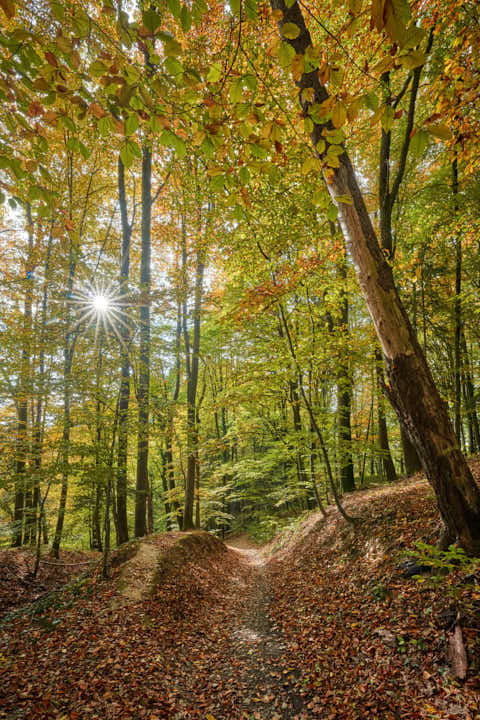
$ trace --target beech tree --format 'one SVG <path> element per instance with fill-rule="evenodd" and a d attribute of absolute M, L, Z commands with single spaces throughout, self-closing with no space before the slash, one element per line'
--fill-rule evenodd
<path fill-rule="evenodd" d="M 339 221 L 354 262 L 360 286 L 373 321 L 384 355 L 388 383 L 386 391 L 418 452 L 428 478 L 435 492 L 447 533 L 451 539 L 458 537 L 462 545 L 468 552 L 478 553 L 480 546 L 480 491 L 461 452 L 445 405 L 439 394 L 395 285 L 391 267 L 381 250 L 348 154 L 341 145 L 342 151 L 338 157 L 339 167 L 326 167 L 324 172 L 328 190 L 338 210 Z M 288 7 L 283 0 L 271 0 L 272 9 L 282 12 L 278 28 L 297 55 L 304 56 L 312 41 L 300 8 L 297 2 Z M 302 111 L 307 116 L 312 105 L 325 103 L 330 98 L 327 90 L 321 83 L 316 70 L 302 73 L 298 83 Z M 321 161 L 325 160 L 332 145 L 323 131 L 334 130 L 333 122 L 325 118 L 325 122 L 312 120 L 311 141 Z M 390 21 L 390 32 L 394 40 L 400 33 L 401 19 L 396 17 L 393 4 L 385 3 Z M 374 19 L 380 29 L 385 28 L 384 7 L 379 2 Z M 308 90 L 313 90 L 312 100 L 306 100 Z M 322 152 L 318 150 L 319 142 L 323 148 Z"/>

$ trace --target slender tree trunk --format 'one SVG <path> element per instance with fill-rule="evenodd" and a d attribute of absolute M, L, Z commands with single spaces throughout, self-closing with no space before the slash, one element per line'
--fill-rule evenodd
<path fill-rule="evenodd" d="M 27 475 L 26 471 L 28 450 L 28 403 L 30 364 L 30 342 L 32 315 L 33 274 L 33 225 L 29 203 L 26 207 L 26 216 L 28 228 L 28 238 L 27 259 L 24 278 L 25 288 L 23 322 L 23 343 L 21 355 L 20 372 L 17 389 L 17 421 L 15 459 L 14 525 L 12 539 L 12 546 L 18 546 L 22 545 L 23 529 L 25 523 L 25 538 L 29 537 L 29 527 L 32 501 L 31 491 L 27 486 Z"/>
<path fill-rule="evenodd" d="M 352 382 L 349 358 L 349 349 L 343 347 L 340 354 L 337 383 L 339 442 L 339 458 L 341 487 L 344 492 L 350 492 L 355 490 L 354 468 L 351 447 L 351 414 Z M 345 287 L 346 275 L 346 268 L 345 261 L 343 258 L 340 269 L 340 274 L 342 282 L 341 313 L 340 322 L 342 334 L 342 343 L 347 342 L 350 335 L 349 326 L 349 310 L 348 295 Z"/>
<path fill-rule="evenodd" d="M 129 354 L 130 330 L 126 322 L 121 322 L 119 330 L 121 340 L 120 347 L 120 380 L 118 432 L 117 466 L 116 489 L 116 520 L 117 544 L 128 542 L 127 495 L 128 424 L 130 391 L 130 363 Z M 130 249 L 132 226 L 128 219 L 126 191 L 125 186 L 125 170 L 122 160 L 118 157 L 118 189 L 122 231 L 122 241 L 120 267 L 120 293 L 122 297 L 127 296 L 129 289 L 130 255 Z"/>
<path fill-rule="evenodd" d="M 297 476 L 302 496 L 307 493 L 308 482 L 308 478 L 305 467 L 302 451 L 303 447 L 302 426 L 302 422 L 300 408 L 300 401 L 298 393 L 298 380 L 294 381 L 289 381 L 290 401 L 292 410 L 293 426 L 295 432 L 296 444 L 296 458 Z"/>
<path fill-rule="evenodd" d="M 416 447 L 428 478 L 434 490 L 443 520 L 451 534 L 455 534 L 466 551 L 475 554 L 480 552 L 480 491 L 460 450 L 449 418 L 447 409 L 438 392 L 394 283 L 392 270 L 380 247 L 348 154 L 344 151 L 340 156 L 338 168 L 325 167 L 324 171 L 328 190 L 338 209 L 340 224 L 355 266 L 359 283 L 381 344 L 386 364 L 389 397 Z M 284 23 L 291 22 L 299 27 L 298 38 L 286 41 L 302 56 L 312 43 L 298 2 L 288 8 L 283 0 L 271 0 L 272 9 L 281 10 L 280 31 Z M 312 101 L 321 105 L 329 96 L 316 71 L 303 74 L 298 84 L 303 112 L 308 116 Z M 323 130 L 333 129 L 330 123 L 317 123 L 312 120 L 311 140 L 315 149 L 320 140 L 325 141 Z M 323 163 L 326 158 L 329 144 L 327 139 L 324 152 L 318 154 Z M 345 196 L 351 199 L 351 205 L 337 199 Z M 307 88 L 313 89 L 313 98 L 304 92 Z"/>
<path fill-rule="evenodd" d="M 103 355 L 101 343 L 102 343 L 102 336 L 100 331 L 99 347 L 97 356 L 96 399 L 96 430 L 95 453 L 95 467 L 94 486 L 93 491 L 94 495 L 93 502 L 92 525 L 92 549 L 102 551 L 102 546 L 100 516 L 102 483 L 103 473 L 103 464 L 101 454 L 102 432 L 102 413 L 101 390 L 102 365 Z"/>
<path fill-rule="evenodd" d="M 461 381 L 462 369 L 461 346 L 462 324 L 461 296 L 462 262 L 462 243 L 460 230 L 456 226 L 455 249 L 456 262 L 455 269 L 455 291 L 454 314 L 454 387 L 455 391 L 454 402 L 454 425 L 455 431 L 459 445 L 461 445 Z M 454 212 L 454 218 L 456 223 L 458 223 L 458 214 L 459 210 L 458 199 L 458 168 L 456 154 L 452 166 L 452 185 Z"/>
<path fill-rule="evenodd" d="M 196 400 L 199 370 L 199 360 L 201 329 L 201 308 L 202 304 L 204 268 L 203 251 L 199 248 L 197 252 L 194 298 L 193 323 L 193 338 L 190 363 L 186 363 L 189 367 L 187 386 L 187 442 L 188 448 L 187 469 L 183 523 L 183 530 L 194 529 L 193 512 L 195 489 L 195 473 L 196 467 L 195 454 L 198 441 L 196 423 Z M 184 313 L 184 328 L 185 336 L 189 336 L 186 326 L 186 317 Z"/>
<path fill-rule="evenodd" d="M 49 235 L 44 270 L 44 278 L 41 309 L 40 314 L 39 351 L 38 386 L 37 400 L 32 437 L 32 447 L 34 480 L 33 507 L 36 531 L 38 533 L 37 542 L 39 543 L 41 538 L 43 513 L 41 519 L 37 514 L 41 504 L 40 489 L 40 480 L 43 446 L 44 401 L 46 397 L 45 376 L 45 352 L 48 294 L 49 277 L 51 250 L 53 238 L 53 221 Z"/>
<path fill-rule="evenodd" d="M 471 367 L 463 325 L 461 336 L 464 373 L 464 384 L 465 406 L 469 425 L 470 443 L 470 452 L 473 454 L 480 451 L 480 427 L 476 407 L 475 391 L 472 378 Z"/>
<path fill-rule="evenodd" d="M 71 420 L 71 373 L 76 337 L 70 329 L 71 316 L 70 307 L 77 262 L 77 250 L 74 246 L 73 235 L 69 234 L 69 260 L 66 297 L 66 325 L 63 354 L 63 428 L 61 445 L 62 467 L 62 477 L 60 498 L 58 510 L 56 527 L 51 552 L 58 559 L 63 530 L 69 479 L 70 438 Z M 69 155 L 68 170 L 69 208 L 69 217 L 72 221 L 73 197 L 73 156 Z"/>
<path fill-rule="evenodd" d="M 381 454 L 381 460 L 384 477 L 391 484 L 397 480 L 396 472 L 390 450 L 383 392 L 384 383 L 383 372 L 383 363 L 380 353 L 377 349 L 375 354 L 377 385 L 378 391 L 378 435 Z"/>
<path fill-rule="evenodd" d="M 73 355 L 73 350 L 70 346 L 69 337 L 69 333 L 67 333 L 64 351 L 64 380 L 63 403 L 63 427 L 61 452 L 62 458 L 62 478 L 60 498 L 55 533 L 52 545 L 52 554 L 58 559 L 63 530 L 68 489 L 69 477 L 70 436 L 71 422 L 71 367 Z"/>
<path fill-rule="evenodd" d="M 147 534 L 147 527 L 146 516 L 148 485 L 149 420 L 150 355 L 150 301 L 151 279 L 151 210 L 152 206 L 151 185 L 151 150 L 145 143 L 143 147 L 142 164 L 142 227 L 141 232 L 142 242 L 140 282 L 142 301 L 140 309 L 140 360 L 138 378 L 138 425 L 137 470 L 135 508 L 135 537 L 141 537 Z"/>

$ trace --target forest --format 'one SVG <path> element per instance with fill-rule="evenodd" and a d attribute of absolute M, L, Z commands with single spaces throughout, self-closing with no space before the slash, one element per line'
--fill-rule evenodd
<path fill-rule="evenodd" d="M 6 612 L 5 639 L 0 644 L 0 718 L 7 718 L 321 718 L 480 718 L 480 485 L 480 7 L 472 0 L 0 0 L 0 583 L 0 613 Z M 371 619 L 377 650 L 352 662 L 344 617 L 365 591 L 364 617 L 350 616 L 350 640 Z M 126 680 L 120 672 L 137 652 L 155 662 L 158 686 L 150 699 L 137 667 Z M 88 674 L 86 658 L 94 645 L 106 652 L 101 692 Z M 75 646 L 81 677 L 62 664 Z M 425 638 L 416 605 L 432 617 Z M 382 652 L 396 666 L 379 679 Z M 47 659 L 59 652 L 62 684 Z M 321 668 L 329 666 L 343 679 L 337 688 Z M 96 617 L 89 651 L 81 635 Z M 327 608 L 323 621 L 307 610 L 317 605 Z M 149 607 L 152 638 L 141 608 Z"/>

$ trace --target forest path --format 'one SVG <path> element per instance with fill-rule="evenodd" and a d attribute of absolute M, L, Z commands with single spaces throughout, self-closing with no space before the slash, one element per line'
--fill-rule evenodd
<path fill-rule="evenodd" d="M 294 674 L 285 671 L 285 658 L 286 648 L 281 632 L 271 622 L 268 611 L 271 595 L 267 567 L 268 559 L 261 547 L 254 545 L 247 536 L 239 536 L 226 541 L 227 547 L 236 553 L 244 570 L 242 574 L 243 579 L 238 578 L 243 586 L 242 591 L 245 598 L 245 613 L 240 617 L 237 626 L 232 629 L 231 642 L 233 653 L 239 661 L 243 676 L 242 683 L 246 690 L 241 707 L 247 717 L 253 717 L 262 720 L 285 720 L 299 717 L 303 702 L 300 696 L 292 690 L 296 679 Z"/>

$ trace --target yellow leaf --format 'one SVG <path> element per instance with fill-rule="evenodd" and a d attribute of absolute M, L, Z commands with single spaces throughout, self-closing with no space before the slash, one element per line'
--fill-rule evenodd
<path fill-rule="evenodd" d="M 404 67 L 410 70 L 425 64 L 426 58 L 425 54 L 422 52 L 417 50 L 413 50 L 406 54 L 398 57 L 399 63 Z"/>
<path fill-rule="evenodd" d="M 429 133 L 435 137 L 444 140 L 448 140 L 453 136 L 450 130 L 445 124 L 441 124 L 431 125 L 426 128 Z"/>
<path fill-rule="evenodd" d="M 3 10 L 6 16 L 10 19 L 14 17 L 16 11 L 15 4 L 13 0 L 0 0 L 0 6 Z"/>
<path fill-rule="evenodd" d="M 301 78 L 303 74 L 305 66 L 305 60 L 304 55 L 296 55 L 291 64 L 291 68 L 293 79 L 298 82 Z"/>
<path fill-rule="evenodd" d="M 347 112 L 345 106 L 342 102 L 337 102 L 334 107 L 332 113 L 332 122 L 335 128 L 340 128 L 345 122 L 347 118 Z"/>
<path fill-rule="evenodd" d="M 288 39 L 296 39 L 300 34 L 300 28 L 296 24 L 287 22 L 282 27 L 281 32 L 283 36 Z"/>
<path fill-rule="evenodd" d="M 371 10 L 371 19 L 374 26 L 379 32 L 383 29 L 384 23 L 383 17 L 384 13 L 385 0 L 373 0 Z"/>
<path fill-rule="evenodd" d="M 357 98 L 348 104 L 347 111 L 347 119 L 351 122 L 357 117 L 362 106 L 362 98 Z"/>

